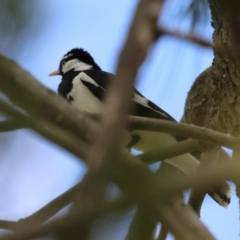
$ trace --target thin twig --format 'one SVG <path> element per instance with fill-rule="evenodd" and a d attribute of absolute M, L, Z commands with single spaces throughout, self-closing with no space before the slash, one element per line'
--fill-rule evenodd
<path fill-rule="evenodd" d="M 191 240 L 195 239 L 210 240 L 217 240 L 204 225 L 200 224 L 200 223 L 197 216 L 193 210 L 188 206 L 181 205 L 179 204 L 171 206 L 166 205 L 160 205 L 159 213 L 160 212 L 161 212 L 161 216 L 164 216 L 163 222 L 168 228 L 175 236 L 178 236 L 177 239 Z"/>
<path fill-rule="evenodd" d="M 6 132 L 13 131 L 25 128 L 29 127 L 27 125 L 22 123 L 23 122 L 20 122 L 16 119 L 10 119 L 8 120 L 0 121 L 0 132 Z"/>
<path fill-rule="evenodd" d="M 169 36 L 177 38 L 183 40 L 188 41 L 195 44 L 202 46 L 202 47 L 213 48 L 213 44 L 212 42 L 201 38 L 201 37 L 191 34 L 186 34 L 179 31 L 175 31 L 169 30 L 165 28 L 161 27 L 159 27 L 156 34 L 157 36 L 158 37 L 164 35 L 169 35 Z"/>
<path fill-rule="evenodd" d="M 240 143 L 240 139 L 226 134 L 209 129 L 189 124 L 173 122 L 173 121 L 160 120 L 138 117 L 133 117 L 129 117 L 129 121 L 128 125 L 130 130 L 135 130 L 137 129 L 153 131 L 157 131 L 169 133 L 175 135 L 184 136 L 189 138 L 193 138 L 204 141 L 204 142 L 211 143 L 233 149 L 238 147 Z"/>
<path fill-rule="evenodd" d="M 62 209 L 73 201 L 75 196 L 77 195 L 78 191 L 81 191 L 81 183 L 79 183 L 62 194 L 37 211 L 31 215 L 23 219 L 19 219 L 21 220 L 17 223 L 21 229 L 21 224 L 27 226 L 31 225 L 31 227 L 35 227 L 42 224 L 44 222 L 49 219 Z"/>
<path fill-rule="evenodd" d="M 160 161 L 177 156 L 187 153 L 193 152 L 197 150 L 199 150 L 199 146 L 198 141 L 190 139 L 189 139 L 182 141 L 159 149 L 148 151 L 138 155 L 137 157 L 138 157 L 146 163 L 149 164 L 153 163 L 157 161 Z"/>

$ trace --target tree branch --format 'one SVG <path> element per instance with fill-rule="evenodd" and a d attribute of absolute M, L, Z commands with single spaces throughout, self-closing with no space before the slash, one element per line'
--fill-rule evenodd
<path fill-rule="evenodd" d="M 9 115 L 15 118 L 15 122 L 17 118 L 17 122 L 21 125 L 27 126 L 38 132 L 45 137 L 50 140 L 58 144 L 64 148 L 65 149 L 76 155 L 76 156 L 80 158 L 78 159 L 86 157 L 86 152 L 88 149 L 88 144 L 80 139 L 78 138 L 70 132 L 64 129 L 62 129 L 55 125 L 50 122 L 43 119 L 40 122 L 38 118 L 36 120 L 30 117 L 28 117 L 7 103 L 0 100 L 0 108 L 4 113 Z"/>
<path fill-rule="evenodd" d="M 240 141 L 238 138 L 230 136 L 226 134 L 220 133 L 220 132 L 205 128 L 196 126 L 191 124 L 179 123 L 171 121 L 151 119 L 139 117 L 134 117 L 130 116 L 128 125 L 131 131 L 136 129 L 152 131 L 157 131 L 169 133 L 174 135 L 187 137 L 191 138 L 195 138 L 202 141 L 222 146 L 233 149 L 239 147 Z"/>
<path fill-rule="evenodd" d="M 26 239 L 26 240 L 54 234 L 55 236 L 58 235 L 63 236 L 65 230 L 70 228 L 73 222 L 77 222 L 79 226 L 79 229 L 83 230 L 82 225 L 83 227 L 86 220 L 87 222 L 89 218 L 93 217 L 95 219 L 100 216 L 114 212 L 126 210 L 128 208 L 134 203 L 125 198 L 120 198 L 109 203 L 105 203 L 99 210 L 98 212 L 91 212 L 87 214 L 83 214 L 79 216 L 77 214 L 73 216 L 73 215 L 69 216 L 69 215 L 53 220 L 41 226 L 34 226 L 29 227 L 29 225 L 22 225 L 18 226 L 19 222 L 11 222 L 12 226 L 16 225 L 16 228 L 11 230 L 18 231 L 13 235 L 7 234 L 0 236 L 0 240 L 17 240 L 21 239 L 22 240 Z M 5 224 L 11 221 L 3 221 Z"/>
<path fill-rule="evenodd" d="M 130 104 L 133 92 L 133 84 L 139 67 L 147 55 L 147 51 L 155 39 L 154 32 L 159 14 L 162 8 L 163 0 L 143 0 L 140 1 L 136 11 L 135 16 L 129 31 L 125 45 L 120 55 L 116 75 L 115 80 L 110 82 L 105 100 L 106 104 L 104 107 L 102 115 L 102 125 L 97 136 L 97 138 L 89 154 L 88 159 L 89 166 L 94 169 L 96 175 L 96 169 L 101 171 L 97 174 L 101 174 L 101 178 L 96 181 L 96 186 L 99 186 L 99 183 L 108 177 L 108 171 L 111 167 L 119 150 L 120 140 L 122 135 L 122 131 L 125 125 L 127 116 L 131 109 Z"/>
<path fill-rule="evenodd" d="M 20 122 L 16 119 L 7 119 L 9 120 L 0 121 L 0 132 L 6 132 L 13 131 L 29 127 L 27 125 Z"/>
<path fill-rule="evenodd" d="M 157 183 L 157 186 L 155 180 L 153 180 L 153 175 L 150 171 L 146 169 L 144 165 L 140 164 L 140 162 L 136 159 L 132 157 L 131 158 L 132 160 L 129 159 L 120 161 L 118 165 L 116 166 L 115 171 L 117 171 L 113 173 L 114 178 L 118 178 L 118 182 L 126 191 L 125 192 L 131 194 L 129 195 L 134 196 L 134 199 L 138 199 L 138 201 L 144 201 L 149 200 L 149 196 L 153 196 L 153 199 L 156 199 L 155 196 L 152 191 L 155 188 L 158 193 L 160 191 L 162 196 L 163 194 L 165 199 L 168 195 L 165 191 L 161 191 L 161 185 L 160 187 Z M 169 192 L 169 187 L 167 186 L 162 185 L 166 191 L 171 194 L 172 192 L 173 191 Z M 148 185 L 153 187 L 153 189 L 149 189 Z M 136 188 L 136 183 L 141 184 L 137 187 Z M 176 187 L 176 182 L 172 185 Z M 187 187 L 193 182 L 191 180 L 190 183 Z M 125 184 L 125 181 L 127 181 L 127 184 Z M 133 174 L 128 174 L 131 172 Z M 146 192 L 144 194 L 144 191 L 148 191 Z M 126 187 L 127 187 L 128 190 L 126 190 Z M 143 189 L 146 188 L 145 190 Z"/>
<path fill-rule="evenodd" d="M 8 230 L 15 231 L 15 230 L 17 226 L 17 222 L 13 221 L 4 220 L 0 220 L 0 228 L 3 229 Z"/>
<path fill-rule="evenodd" d="M 156 162 L 156 161 L 160 161 L 177 156 L 187 153 L 196 151 L 200 149 L 198 142 L 198 141 L 190 139 L 189 139 L 182 141 L 159 149 L 158 149 L 145 152 L 141 154 L 140 154 L 136 156 L 145 162 L 145 163 L 150 164 Z"/>
<path fill-rule="evenodd" d="M 199 222 L 198 217 L 192 209 L 188 206 L 177 205 L 169 206 L 165 204 L 165 205 L 160 206 L 159 213 L 160 211 L 163 217 L 164 215 L 164 219 L 163 222 L 168 228 L 175 236 L 178 236 L 177 239 L 186 240 L 200 239 L 205 240 L 212 240 L 216 239 L 209 231 L 206 227 Z"/>
<path fill-rule="evenodd" d="M 158 37 L 164 35 L 168 35 L 172 37 L 173 37 L 190 42 L 198 45 L 204 47 L 213 49 L 212 48 L 214 47 L 212 42 L 201 38 L 198 36 L 191 34 L 187 34 L 181 33 L 183 32 L 169 30 L 163 27 L 159 27 L 156 34 L 157 36 Z"/>
<path fill-rule="evenodd" d="M 102 126 L 98 135 L 98 137 L 89 156 L 89 161 L 98 165 L 104 159 L 109 162 L 115 154 L 118 147 L 122 130 L 125 125 L 126 120 L 126 116 L 130 111 L 130 100 L 132 96 L 133 85 L 138 69 L 146 57 L 148 49 L 155 39 L 154 35 L 158 17 L 162 7 L 163 0 L 143 0 L 139 2 L 134 19 L 130 28 L 125 45 L 120 55 L 116 75 L 115 80 L 110 82 L 109 90 L 105 99 L 106 104 L 102 116 Z"/>
<path fill-rule="evenodd" d="M 173 181 L 169 182 L 166 181 L 168 178 L 164 181 L 159 181 L 157 177 L 138 160 L 131 156 L 127 159 L 121 159 L 115 167 L 114 174 L 113 172 L 114 177 L 123 189 L 126 194 L 130 197 L 130 202 L 136 201 L 141 204 L 149 202 L 153 204 L 158 203 L 165 200 L 169 201 L 169 197 L 173 194 L 181 190 L 188 188 L 193 184 L 197 187 L 202 187 L 200 180 L 205 184 L 207 180 L 211 179 L 215 184 L 219 178 L 219 172 L 223 172 L 223 167 L 216 174 L 216 169 L 213 175 L 208 172 L 193 178 L 188 181 L 183 182 L 179 183 L 179 179 L 172 177 Z M 1 239 L 27 239 L 52 233 L 57 231 L 55 229 L 64 229 L 68 227 L 72 219 L 69 218 L 57 220 L 41 227 L 36 229 L 29 229 L 29 225 L 24 233 L 20 232 L 19 231 L 18 235 L 0 238 Z M 82 222 L 86 221 L 85 216 L 88 220 L 90 216 L 85 215 L 81 215 L 81 219 L 77 222 L 80 227 Z M 228 170 L 234 171 L 235 174 L 238 174 L 238 169 L 232 166 L 234 168 L 228 168 Z M 172 232 L 178 236 L 176 229 Z M 165 215 L 161 216 L 161 218 L 164 222 Z M 95 216 L 96 211 L 91 213 Z M 203 239 L 197 237 L 194 239 Z M 228 172 L 229 175 L 233 172 Z M 194 230 L 194 223 L 192 227 Z M 191 221 L 188 222 L 191 224 Z M 202 224 L 200 222 L 198 224 Z"/>

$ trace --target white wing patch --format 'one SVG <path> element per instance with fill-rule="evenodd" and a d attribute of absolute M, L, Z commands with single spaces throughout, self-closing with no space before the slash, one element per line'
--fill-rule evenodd
<path fill-rule="evenodd" d="M 72 84 L 73 82 L 73 87 L 71 91 L 67 96 L 67 98 L 68 98 L 72 97 L 73 99 L 71 102 L 71 104 L 81 111 L 84 111 L 92 113 L 100 113 L 102 109 L 103 105 L 103 103 L 96 97 L 94 95 L 82 82 L 81 79 L 90 83 L 98 87 L 97 83 L 88 76 L 83 72 L 82 72 L 74 78 Z"/>
<path fill-rule="evenodd" d="M 91 84 L 96 86 L 99 87 L 101 87 L 95 82 L 97 81 L 95 81 L 85 73 L 83 72 L 81 72 L 80 75 L 79 74 L 81 80 L 91 83 Z"/>
<path fill-rule="evenodd" d="M 144 97 L 141 96 L 135 93 L 134 92 L 134 96 L 133 101 L 134 101 L 139 104 L 152 110 L 159 113 L 160 114 L 165 117 L 168 118 L 168 115 L 163 112 L 155 110 L 156 109 L 151 108 L 148 104 L 149 100 Z"/>
<path fill-rule="evenodd" d="M 95 86 L 100 88 L 104 90 L 105 92 L 105 90 L 102 86 L 98 85 L 96 81 L 95 81 L 85 73 L 83 72 L 79 75 L 81 75 L 80 79 L 83 81 L 85 81 L 91 83 L 92 85 L 96 85 Z"/>
<path fill-rule="evenodd" d="M 134 92 L 134 96 L 133 101 L 134 101 L 140 104 L 141 105 L 142 105 L 149 108 L 148 104 L 148 100 L 145 98 L 135 93 Z"/>

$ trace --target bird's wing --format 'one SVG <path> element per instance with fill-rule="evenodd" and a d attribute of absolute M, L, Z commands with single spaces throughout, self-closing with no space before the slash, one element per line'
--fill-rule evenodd
<path fill-rule="evenodd" d="M 84 73 L 85 73 L 100 86 L 104 89 L 106 89 L 108 85 L 110 78 L 114 76 L 113 74 L 107 72 L 91 69 L 87 70 L 85 70 Z"/>
<path fill-rule="evenodd" d="M 176 121 L 173 117 L 166 112 L 160 108 L 155 104 L 143 96 L 138 90 L 134 89 L 134 95 L 132 99 L 134 103 L 134 109 L 132 115 L 143 117 Z M 100 93 L 101 91 L 103 95 L 106 89 L 109 82 L 109 79 L 114 76 L 114 75 L 107 72 L 96 70 L 90 69 L 83 72 L 89 77 L 86 77 L 80 78 L 89 89 L 98 99 L 102 100 L 102 96 Z"/>
<path fill-rule="evenodd" d="M 90 69 L 82 72 L 81 71 L 81 75 L 80 79 L 82 82 L 89 90 L 95 97 L 101 101 L 103 101 L 103 99 L 109 80 L 113 75 L 109 73 L 102 71 L 91 69 Z"/>
<path fill-rule="evenodd" d="M 139 137 L 139 139 L 132 147 L 142 151 L 146 151 L 157 148 L 162 147 L 175 143 L 180 140 L 180 139 L 169 134 L 149 131 L 136 130 L 131 132 L 131 135 L 134 136 L 134 135 Z M 133 115 L 137 116 L 175 121 L 171 116 L 145 97 L 135 89 L 133 99 L 134 104 L 134 108 Z M 113 75 L 109 73 L 101 71 L 90 69 L 92 70 L 87 70 L 81 75 L 80 79 L 83 83 L 92 93 L 97 98 L 102 101 L 105 90 L 108 84 L 109 80 Z M 185 174 L 190 175 L 194 174 L 197 167 L 199 163 L 194 157 L 189 154 L 185 154 L 182 161 L 177 160 L 177 158 L 174 158 L 164 161 L 182 170 Z"/>
<path fill-rule="evenodd" d="M 159 119 L 165 120 L 176 121 L 173 117 L 159 107 L 155 104 L 142 95 L 139 91 L 135 89 L 134 94 L 133 100 L 135 104 L 134 105 L 133 115 L 137 116 L 144 117 Z"/>

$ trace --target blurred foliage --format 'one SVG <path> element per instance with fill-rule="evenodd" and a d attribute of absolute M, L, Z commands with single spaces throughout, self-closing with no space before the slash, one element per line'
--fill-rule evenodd
<path fill-rule="evenodd" d="M 0 53 L 15 58 L 20 54 L 29 41 L 33 41 L 33 37 L 35 40 L 40 34 L 46 22 L 48 14 L 47 14 L 45 1 L 39 0 L 0 0 Z M 17 138 L 17 132 L 6 133 L 0 133 L 0 150 L 2 156 L 9 147 L 14 143 Z M 5 119 L 4 115 L 0 112 L 0 120 Z M 3 98 L 2 94 L 0 97 Z"/>
<path fill-rule="evenodd" d="M 12 53 L 18 53 L 24 43 L 24 39 L 30 36 L 36 38 L 45 24 L 47 15 L 44 6 L 45 6 L 44 1 L 36 0 L 32 1 L 28 0 L 0 0 L 0 36 L 1 34 L 0 43 L 0 51 L 5 54 Z"/>
<path fill-rule="evenodd" d="M 9 132 L 0 132 L 0 155 L 1 153 L 0 166 L 1 166 L 3 156 L 4 156 L 10 152 L 12 151 L 12 147 L 15 142 L 18 138 L 18 135 L 19 131 L 11 131 Z M 4 121 L 4 120 L 8 119 L 8 116 L 1 112 L 0 113 L 0 121 Z"/>
<path fill-rule="evenodd" d="M 191 25 L 192 29 L 196 29 L 194 28 L 199 24 L 206 24 L 208 19 L 209 19 L 208 16 L 209 9 L 208 8 L 208 1 L 206 0 L 191 0 L 189 3 L 189 4 L 186 9 L 186 15 L 188 15 L 190 17 L 191 21 Z"/>
<path fill-rule="evenodd" d="M 166 5 L 166 9 L 172 16 L 173 21 L 176 20 L 180 22 L 184 21 L 188 25 L 188 29 L 191 31 L 197 31 L 204 27 L 209 23 L 210 19 L 210 13 L 208 5 L 208 0 L 186 0 L 182 1 L 178 0 L 168 0 Z"/>

